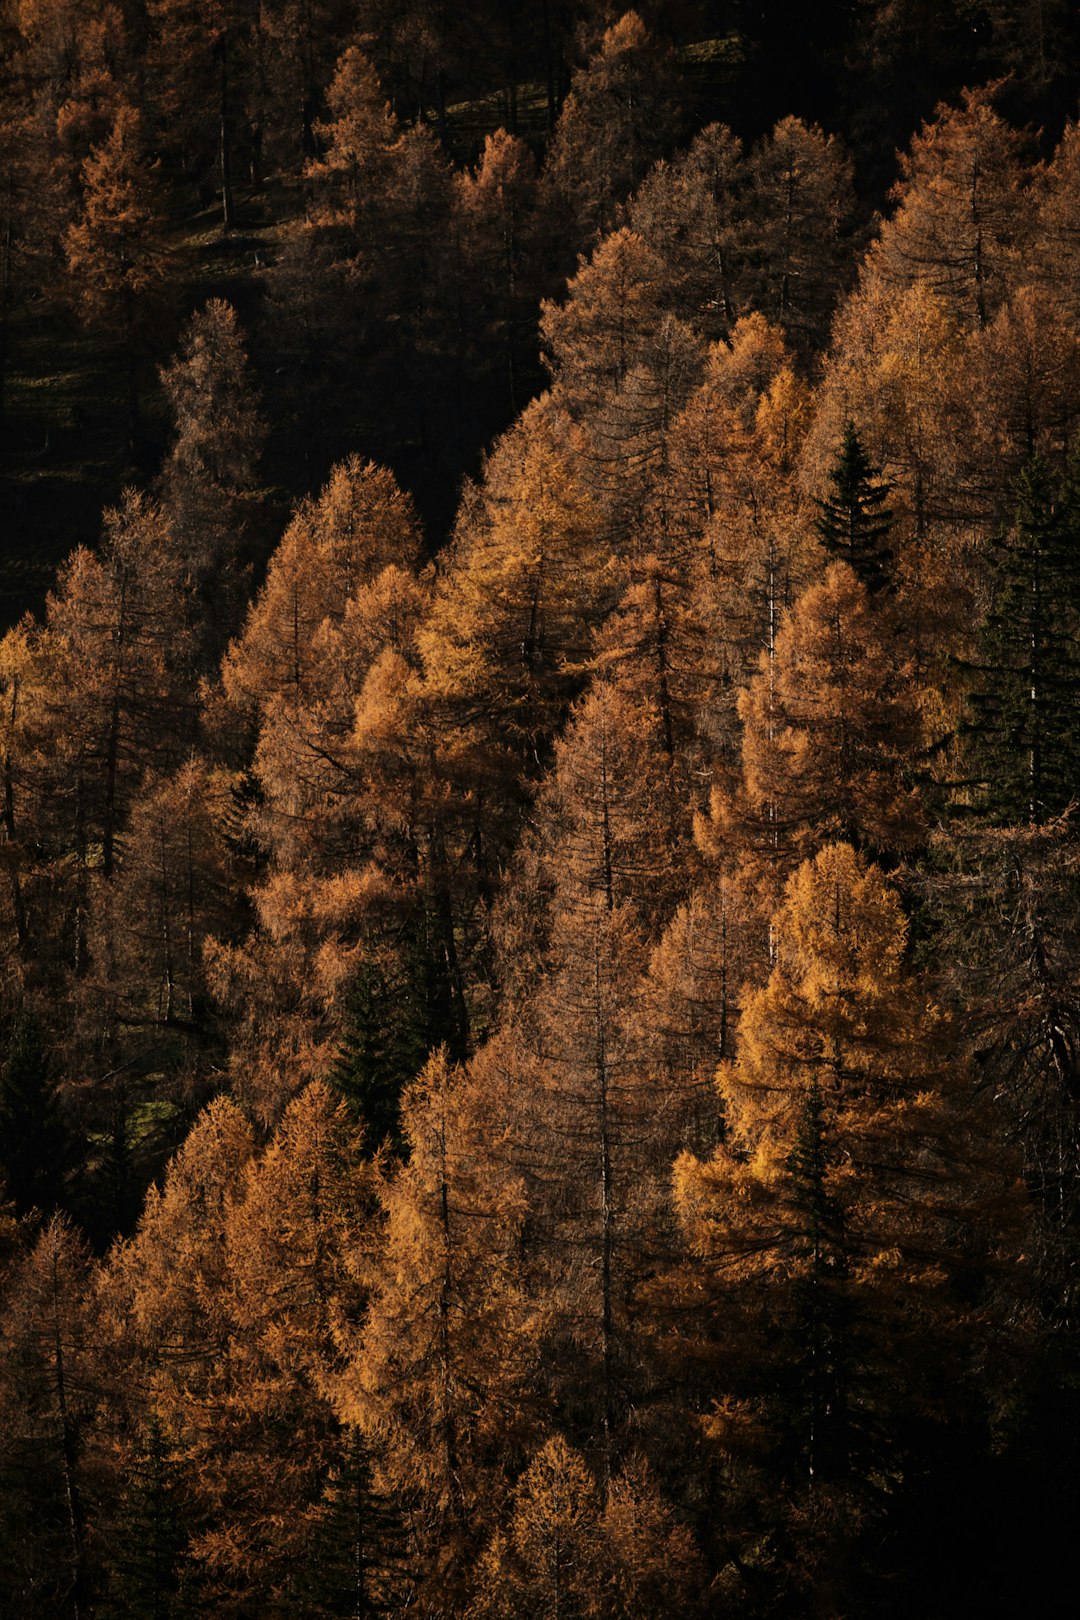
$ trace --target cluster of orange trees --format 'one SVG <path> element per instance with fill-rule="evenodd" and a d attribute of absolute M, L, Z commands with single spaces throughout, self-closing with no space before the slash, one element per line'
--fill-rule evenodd
<path fill-rule="evenodd" d="M 1080 776 L 1080 128 L 1043 163 L 979 90 L 920 130 L 853 282 L 849 164 L 837 141 L 790 117 L 750 150 L 714 124 L 668 161 L 589 190 L 555 138 L 549 166 L 588 253 L 540 318 L 550 389 L 527 405 L 464 488 L 451 541 L 431 560 L 412 501 L 384 465 L 348 454 L 296 509 L 262 573 L 252 546 L 267 428 L 234 309 L 218 298 L 195 313 L 162 380 L 175 427 L 159 476 L 108 512 L 100 546 L 72 553 L 46 606 L 0 642 L 0 998 L 6 1035 L 0 1127 L 8 1200 L 0 1233 L 0 1604 L 23 1616 L 647 1616 L 1007 1614 L 1064 1562 L 1074 1507 L 1080 1206 L 1080 959 L 1073 808 Z M 278 262 L 315 367 L 337 361 L 371 286 L 402 293 L 400 342 L 423 362 L 424 249 L 378 218 L 410 175 L 418 221 L 437 146 L 384 107 L 371 65 L 355 46 L 339 59 L 310 182 L 318 199 Z M 505 338 L 531 157 L 502 133 L 457 188 L 505 279 L 489 331 Z M 647 39 L 633 15 L 604 38 L 609 63 Z M 67 238 L 73 261 L 97 250 L 90 204 Z M 104 169 L 128 139 L 121 114 L 92 161 Z"/>

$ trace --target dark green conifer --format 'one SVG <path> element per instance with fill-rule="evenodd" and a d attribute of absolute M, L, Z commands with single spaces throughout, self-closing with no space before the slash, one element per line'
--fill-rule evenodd
<path fill-rule="evenodd" d="M 969 757 L 983 789 L 983 807 L 997 823 L 1040 825 L 1062 811 L 1080 794 L 1080 733 L 1077 726 L 1080 673 L 1080 450 L 1074 448 L 1066 478 L 1058 491 L 1043 457 L 1035 455 L 1017 479 L 1015 528 L 995 542 L 991 551 L 993 597 L 983 626 L 975 689 L 969 699 Z"/>
<path fill-rule="evenodd" d="M 124 1495 L 111 1553 L 105 1612 L 109 1617 L 137 1617 L 141 1620 L 185 1620 L 193 1611 L 190 1595 L 191 1570 L 188 1566 L 188 1535 L 185 1529 L 177 1463 L 159 1418 L 150 1416 L 143 1449 L 133 1465 Z"/>
<path fill-rule="evenodd" d="M 400 1130 L 400 1101 L 403 1088 L 418 1075 L 432 1052 L 445 1044 L 455 1056 L 462 1055 L 455 999 L 426 915 L 411 925 L 395 959 L 385 966 L 372 957 L 365 960 L 355 974 L 346 997 L 341 1050 L 330 1081 L 366 1127 L 368 1145 L 372 1150 L 388 1139 L 394 1152 L 402 1154 L 404 1145 Z"/>
<path fill-rule="evenodd" d="M 36 1208 L 43 1214 L 51 1214 L 61 1202 L 65 1164 L 65 1135 L 57 1108 L 56 1093 L 39 1024 L 32 1014 L 20 1011 L 13 1021 L 6 1057 L 0 1077 L 0 1160 L 17 1215 L 21 1216 Z"/>
<path fill-rule="evenodd" d="M 853 421 L 846 424 L 839 453 L 830 474 L 831 492 L 819 505 L 820 514 L 816 525 L 821 542 L 830 557 L 847 562 L 869 591 L 878 592 L 891 583 L 893 558 L 888 539 L 892 524 L 892 514 L 886 503 L 892 486 L 882 479 L 864 451 Z"/>
<path fill-rule="evenodd" d="M 347 994 L 341 1050 L 330 1080 L 366 1129 L 368 1146 L 374 1149 L 388 1139 L 394 1151 L 401 1153 L 400 1100 L 403 1088 L 419 1071 L 425 1056 L 409 1027 L 408 1012 L 400 987 L 392 986 L 378 963 L 370 959 L 360 964 Z"/>
<path fill-rule="evenodd" d="M 317 1512 L 306 1565 L 299 1579 L 299 1614 L 306 1620 L 331 1620 L 331 1616 L 362 1620 L 403 1611 L 409 1583 L 405 1558 L 405 1528 L 396 1506 L 374 1488 L 367 1447 L 359 1430 L 352 1426 L 343 1435 L 340 1466 L 332 1473 Z"/>
<path fill-rule="evenodd" d="M 801 1226 L 795 1249 L 803 1263 L 793 1288 L 795 1354 L 793 1358 L 793 1432 L 798 1436 L 811 1483 L 842 1478 L 850 1462 L 849 1406 L 850 1312 L 846 1286 L 848 1274 L 842 1213 L 827 1189 L 828 1154 L 824 1105 L 819 1082 L 815 1076 L 807 1096 L 788 1163 L 790 1204 Z"/>

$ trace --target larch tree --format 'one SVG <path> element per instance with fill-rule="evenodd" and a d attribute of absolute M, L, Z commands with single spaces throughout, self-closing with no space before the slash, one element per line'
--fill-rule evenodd
<path fill-rule="evenodd" d="M 617 208 L 677 134 L 679 101 L 675 59 L 671 46 L 652 37 L 637 12 L 628 11 L 605 32 L 598 53 L 575 75 L 551 139 L 543 181 L 563 224 L 564 240 L 584 251 L 615 226 Z"/>
<path fill-rule="evenodd" d="M 161 508 L 134 491 L 127 491 L 121 506 L 106 513 L 104 544 L 95 555 L 82 547 L 70 556 L 47 603 L 46 656 L 79 674 L 77 697 L 69 694 L 54 717 L 57 754 L 64 773 L 56 789 L 71 801 L 75 855 L 85 865 L 91 838 L 99 839 L 102 874 L 110 878 L 116 863 L 117 839 L 133 787 L 149 764 L 168 764 L 191 735 L 193 701 L 187 657 L 183 595 L 169 524 Z"/>
<path fill-rule="evenodd" d="M 542 333 L 549 366 L 555 380 L 559 400 L 575 416 L 586 416 L 625 380 L 632 366 L 647 357 L 654 344 L 657 325 L 668 304 L 662 259 L 633 231 L 623 228 L 606 236 L 568 284 L 566 303 L 559 305 L 547 301 L 542 307 Z"/>
<path fill-rule="evenodd" d="M 1037 284 L 1018 287 L 988 325 L 969 334 L 959 374 L 952 383 L 958 418 L 966 417 L 961 454 L 967 465 L 967 481 L 990 523 L 1006 523 L 1011 515 L 1015 482 L 1032 456 L 1039 454 L 1054 460 L 1064 459 L 1078 426 L 1077 391 L 1080 380 L 1080 350 L 1075 323 L 1052 291 Z"/>
<path fill-rule="evenodd" d="M 1009 127 L 993 108 L 993 86 L 964 92 L 962 107 L 938 107 L 935 119 L 913 138 L 909 152 L 901 157 L 901 178 L 895 189 L 896 211 L 884 225 L 870 258 L 871 268 L 895 285 L 926 281 L 966 326 L 985 326 L 1015 283 L 1015 265 L 1022 256 L 1027 224 L 1025 202 L 1024 137 Z"/>
<path fill-rule="evenodd" d="M 371 1307 L 355 1343 L 355 1359 L 338 1384 L 337 1406 L 343 1421 L 360 1426 L 378 1460 L 378 1477 L 387 1490 L 415 1497 L 413 1528 L 429 1598 L 460 1590 L 467 1580 L 478 1539 L 495 1518 L 506 1486 L 506 1466 L 518 1440 L 534 1371 L 527 1328 L 529 1315 L 518 1274 L 524 1204 L 520 1183 L 486 1148 L 487 1110 L 481 1091 L 441 1053 L 434 1056 L 404 1098 L 402 1114 L 409 1160 L 387 1177 L 378 1191 L 385 1219 L 385 1240 L 370 1267 Z"/>
<path fill-rule="evenodd" d="M 636 1062 L 633 998 L 647 955 L 647 940 L 677 896 L 685 847 L 669 818 L 668 783 L 655 717 L 611 682 L 601 682 L 579 705 L 565 738 L 557 745 L 554 773 L 541 792 L 533 828 L 521 851 L 517 883 L 500 908 L 496 929 L 503 967 L 505 1037 L 520 1067 L 512 1156 L 525 1173 L 533 1225 L 532 1288 L 547 1304 L 548 1382 L 567 1429 L 609 1478 L 626 1447 L 632 1412 L 639 1415 L 645 1394 L 636 1337 L 641 1327 L 631 1306 L 636 1280 L 650 1262 L 673 1146 L 659 1137 L 680 1130 L 661 1090 Z"/>
<path fill-rule="evenodd" d="M 885 855 L 916 847 L 925 835 L 924 811 L 910 776 L 921 745 L 922 727 L 918 691 L 886 614 L 874 609 L 866 589 L 845 563 L 833 563 L 820 584 L 808 588 L 785 618 L 777 636 L 774 658 L 762 655 L 760 671 L 740 699 L 744 809 L 758 825 L 754 841 L 765 868 L 784 870 L 830 838 L 844 837 Z"/>
<path fill-rule="evenodd" d="M 703 374 L 706 357 L 704 347 L 688 325 L 671 315 L 662 316 L 648 346 L 640 353 L 616 387 L 605 393 L 576 427 L 575 446 L 582 475 L 606 518 L 605 540 L 613 552 L 633 558 L 635 573 L 639 573 L 651 548 L 663 554 L 668 545 L 669 507 L 672 485 L 668 450 L 670 428 Z"/>
<path fill-rule="evenodd" d="M 15 75 L 14 64 L 5 66 L 0 82 L 5 106 L 0 119 L 0 423 L 6 422 L 16 316 L 48 257 L 49 240 L 48 189 L 43 180 L 47 164 L 47 143 L 37 123 L 25 84 Z"/>
<path fill-rule="evenodd" d="M 91 1261 L 82 1237 L 64 1216 L 54 1215 L 9 1277 L 0 1327 L 0 1398 L 3 1477 L 10 1483 L 4 1494 L 5 1524 L 2 1587 L 10 1611 L 40 1620 L 50 1614 L 84 1620 L 90 1598 L 87 1538 L 87 1495 L 95 1472 L 85 1452 L 97 1381 L 86 1301 Z"/>
<path fill-rule="evenodd" d="M 690 1249 L 707 1268 L 716 1311 L 725 1313 L 734 1342 L 719 1357 L 714 1411 L 703 1427 L 736 1468 L 755 1454 L 765 1457 L 775 1493 L 765 1509 L 783 1565 L 783 1518 L 792 1513 L 807 1539 L 786 1579 L 828 1582 L 850 1536 L 888 1512 L 888 1491 L 878 1499 L 868 1480 L 868 1463 L 897 1490 L 922 1445 L 932 1445 L 933 1413 L 963 1390 L 972 1311 L 995 1333 L 998 1249 L 1003 1233 L 1020 1234 L 1023 1218 L 1016 1180 L 971 1111 L 970 1079 L 956 1059 L 953 1039 L 924 986 L 904 969 L 907 926 L 897 897 L 879 870 L 845 844 L 832 844 L 793 873 L 773 925 L 777 960 L 767 984 L 746 998 L 736 1059 L 717 1070 L 726 1123 L 725 1140 L 707 1164 L 685 1155 L 676 1166 L 676 1191 Z M 756 1506 L 745 1500 L 737 1509 L 752 1539 L 763 1533 Z M 912 1404 L 926 1415 L 920 1424 L 907 1420 Z"/>
<path fill-rule="evenodd" d="M 599 543 L 601 516 L 576 474 L 566 443 L 566 418 L 548 396 L 533 404 L 493 451 L 480 499 L 464 508 L 462 524 L 454 543 L 453 565 L 438 583 L 431 610 L 417 636 L 427 691 L 434 701 L 453 705 L 461 715 L 493 730 L 503 747 L 508 740 L 533 750 L 552 731 L 564 712 L 587 654 L 589 625 L 599 616 L 608 582 Z"/>
<path fill-rule="evenodd" d="M 945 545 L 979 514 L 962 461 L 970 435 L 959 426 L 965 415 L 956 384 L 966 371 L 963 329 L 942 294 L 924 280 L 899 288 L 880 277 L 866 277 L 837 316 L 835 341 L 815 397 L 814 411 L 801 461 L 801 477 L 819 499 L 827 492 L 831 465 L 848 420 L 853 420 L 865 451 L 891 486 L 890 502 L 898 538 L 899 589 L 910 589 L 926 578 L 925 609 L 950 588 Z"/>
<path fill-rule="evenodd" d="M 200 1409 L 213 1410 L 216 1374 L 226 1355 L 229 1331 L 226 1309 L 225 1229 L 227 1212 L 242 1194 L 246 1166 L 254 1151 L 254 1133 L 237 1106 L 223 1095 L 202 1110 L 159 1184 L 150 1188 L 135 1234 L 115 1244 L 97 1283 L 94 1303 L 116 1375 L 110 1391 L 122 1414 L 138 1391 L 145 1390 L 147 1403 L 180 1445 L 197 1425 Z"/>
<path fill-rule="evenodd" d="M 717 869 L 699 881 L 688 899 L 678 908 L 652 952 L 632 1010 L 638 1064 L 652 1079 L 654 1111 L 669 1116 L 655 1133 L 655 1149 L 708 1151 L 723 1135 L 723 1111 L 714 1087 L 716 1065 L 735 1057 L 741 1007 L 748 990 L 764 976 L 767 936 L 765 925 L 740 873 Z M 654 1160 L 651 1168 L 659 1175 L 664 1166 Z"/>
<path fill-rule="evenodd" d="M 263 589 L 250 610 L 244 631 L 230 649 L 223 664 L 224 690 L 233 704 L 258 709 L 280 699 L 299 704 L 322 696 L 324 669 L 317 651 L 318 633 L 325 620 L 339 626 L 345 618 L 349 599 L 390 565 L 408 569 L 418 561 L 420 535 L 413 505 L 388 470 L 354 456 L 334 468 L 318 498 L 302 501 L 271 560 Z"/>
<path fill-rule="evenodd" d="M 545 1620 L 590 1613 L 599 1553 L 600 1496 L 595 1479 L 582 1456 L 557 1434 L 538 1451 L 515 1487 L 513 1510 L 507 1532 L 498 1532 L 479 1562 L 476 1598 L 466 1612 L 470 1620 L 504 1620 L 523 1609 Z"/>
<path fill-rule="evenodd" d="M 1080 301 L 1077 297 L 1077 268 L 1080 263 L 1080 230 L 1077 223 L 1077 200 L 1080 196 L 1080 124 L 1069 120 L 1051 161 L 1037 181 L 1039 205 L 1032 250 L 1038 278 L 1051 288 L 1056 303 L 1065 310 L 1074 323 L 1080 314 Z"/>
<path fill-rule="evenodd" d="M 525 333 L 534 342 L 532 323 L 536 289 L 533 242 L 536 201 L 536 165 L 529 148 L 522 139 L 501 129 L 487 136 L 476 169 L 455 176 L 455 218 L 462 237 L 462 272 L 468 283 L 467 303 L 473 303 L 478 286 L 483 292 L 479 317 L 469 314 L 470 323 L 476 327 L 479 351 L 488 366 L 502 373 L 500 394 L 516 412 L 524 390 L 518 375 L 523 366 Z"/>
<path fill-rule="evenodd" d="M 1032 1203 L 1031 1253 L 1037 1285 L 1035 1299 L 1041 1318 L 1060 1348 L 1071 1339 L 1080 1301 L 1076 1282 L 1080 1260 L 1080 1182 L 1078 1178 L 1080 1087 L 1080 1000 L 1076 993 L 1075 964 L 1080 948 L 1072 900 L 1077 838 L 1069 816 L 1024 825 L 971 827 L 935 838 L 937 872 L 915 891 L 924 899 L 939 945 L 936 955 L 942 998 L 954 1010 L 964 1049 L 974 1064 L 980 1098 L 994 1098 L 990 1112 L 1005 1143 L 1019 1152 Z"/>
<path fill-rule="evenodd" d="M 830 318 L 844 284 L 853 204 L 851 165 L 838 139 L 791 116 L 781 121 L 755 149 L 748 160 L 750 184 L 747 206 L 752 262 L 757 269 L 752 278 L 753 302 L 766 316 L 784 329 L 795 347 L 804 352 L 822 347 L 828 334 Z"/>
<path fill-rule="evenodd" d="M 307 1523 L 338 1450 L 338 1428 L 332 1408 L 333 1385 L 344 1364 L 344 1350 L 363 1304 L 360 1257 L 370 1242 L 370 1220 L 375 1208 L 370 1177 L 363 1172 L 358 1132 L 327 1086 L 316 1081 L 291 1101 L 266 1151 L 246 1165 L 242 1189 L 225 1212 L 223 1307 L 229 1330 L 227 1353 L 215 1369 L 215 1401 L 204 1409 L 190 1408 L 186 1433 L 188 1464 L 203 1523 L 193 1545 L 207 1591 L 223 1614 L 250 1604 L 281 1602 L 292 1583 L 293 1568 L 305 1548 Z M 280 1435 L 288 1435 L 287 1456 L 277 1446 Z"/>
<path fill-rule="evenodd" d="M 209 661 L 219 654 L 239 612 L 246 519 L 250 520 L 260 454 L 266 434 L 234 309 L 222 299 L 214 299 L 192 317 L 183 334 L 180 353 L 160 375 L 173 418 L 174 439 L 162 471 L 161 485 L 172 520 L 177 546 L 182 548 L 201 616 L 212 625 L 217 637 L 204 633 Z M 224 612 L 226 622 L 213 624 Z"/>
<path fill-rule="evenodd" d="M 224 831 L 231 806 L 230 778 L 213 773 L 203 761 L 193 758 L 171 775 L 148 778 L 132 801 L 118 869 L 93 931 L 92 952 L 99 964 L 99 990 L 103 1000 L 116 996 L 119 1021 L 130 1032 L 150 1030 L 150 1040 L 160 1044 L 164 1026 L 179 1031 L 196 1046 L 206 1033 L 209 1012 L 202 963 L 202 943 L 209 934 L 229 931 L 238 909 Z"/>
<path fill-rule="evenodd" d="M 742 144 L 726 125 L 712 124 L 697 134 L 685 154 L 657 164 L 635 193 L 627 208 L 629 227 L 664 259 L 671 309 L 711 341 L 728 336 L 745 309 L 749 293 L 747 255 L 750 236 L 746 195 L 749 178 Z"/>

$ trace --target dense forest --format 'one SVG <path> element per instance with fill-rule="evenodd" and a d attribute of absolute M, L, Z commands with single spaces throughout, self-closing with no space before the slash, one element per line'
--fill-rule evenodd
<path fill-rule="evenodd" d="M 317 1620 L 384 1615 L 534 1620 L 841 1620 L 1036 1614 L 1070 1568 L 1080 1497 L 1080 13 L 1070 0 L 657 0 L 634 11 L 585 0 L 0 0 L 0 1616 L 14 1620 Z"/>

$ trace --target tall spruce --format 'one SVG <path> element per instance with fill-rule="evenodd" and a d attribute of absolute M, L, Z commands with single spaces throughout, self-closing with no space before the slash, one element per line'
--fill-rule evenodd
<path fill-rule="evenodd" d="M 144 1620 L 178 1620 L 192 1613 L 188 1561 L 188 1541 L 177 1458 L 158 1416 L 151 1415 L 140 1452 L 134 1459 L 123 1498 L 112 1550 L 109 1587 L 103 1613 L 115 1617 L 139 1615 Z"/>
<path fill-rule="evenodd" d="M 431 1053 L 445 1042 L 455 1056 L 464 1056 L 451 987 L 424 914 L 406 935 L 398 962 L 392 966 L 368 958 L 357 969 L 346 994 L 340 1051 L 329 1081 L 365 1126 L 367 1151 L 373 1152 L 386 1140 L 399 1157 L 405 1150 L 401 1129 L 401 1096 L 406 1085 L 416 1078 Z"/>
<path fill-rule="evenodd" d="M 0 1163 L 17 1216 L 36 1209 L 44 1215 L 52 1214 L 61 1202 L 65 1164 L 65 1134 L 57 1104 L 55 1082 L 50 1073 L 49 1059 L 40 1025 L 31 1013 L 20 1012 L 13 1021 L 6 1057 L 0 1076 Z"/>
<path fill-rule="evenodd" d="M 1076 725 L 1080 678 L 1080 442 L 1073 448 L 1065 478 L 1058 487 L 1043 456 L 1035 455 L 1017 478 L 1015 525 L 991 546 L 992 602 L 982 627 L 974 691 L 970 694 L 967 730 L 972 774 L 981 787 L 981 808 L 998 824 L 1042 824 L 1065 809 L 1080 792 L 1080 740 Z"/>
<path fill-rule="evenodd" d="M 406 1557 L 406 1525 L 395 1503 L 375 1489 L 368 1448 L 359 1429 L 350 1425 L 342 1437 L 340 1463 L 330 1477 L 315 1516 L 312 1537 L 305 1564 L 298 1577 L 300 1613 L 304 1620 L 322 1620 L 340 1616 L 352 1620 L 373 1620 L 377 1616 L 402 1612 L 408 1593 L 409 1581 Z"/>
<path fill-rule="evenodd" d="M 829 493 L 819 504 L 820 513 L 816 526 L 821 543 L 831 558 L 846 561 L 871 592 L 883 591 L 891 582 L 894 558 L 887 541 L 892 525 L 892 513 L 886 504 L 892 487 L 880 475 L 863 448 L 854 423 L 849 420 L 845 427 L 840 449 L 831 471 Z"/>

